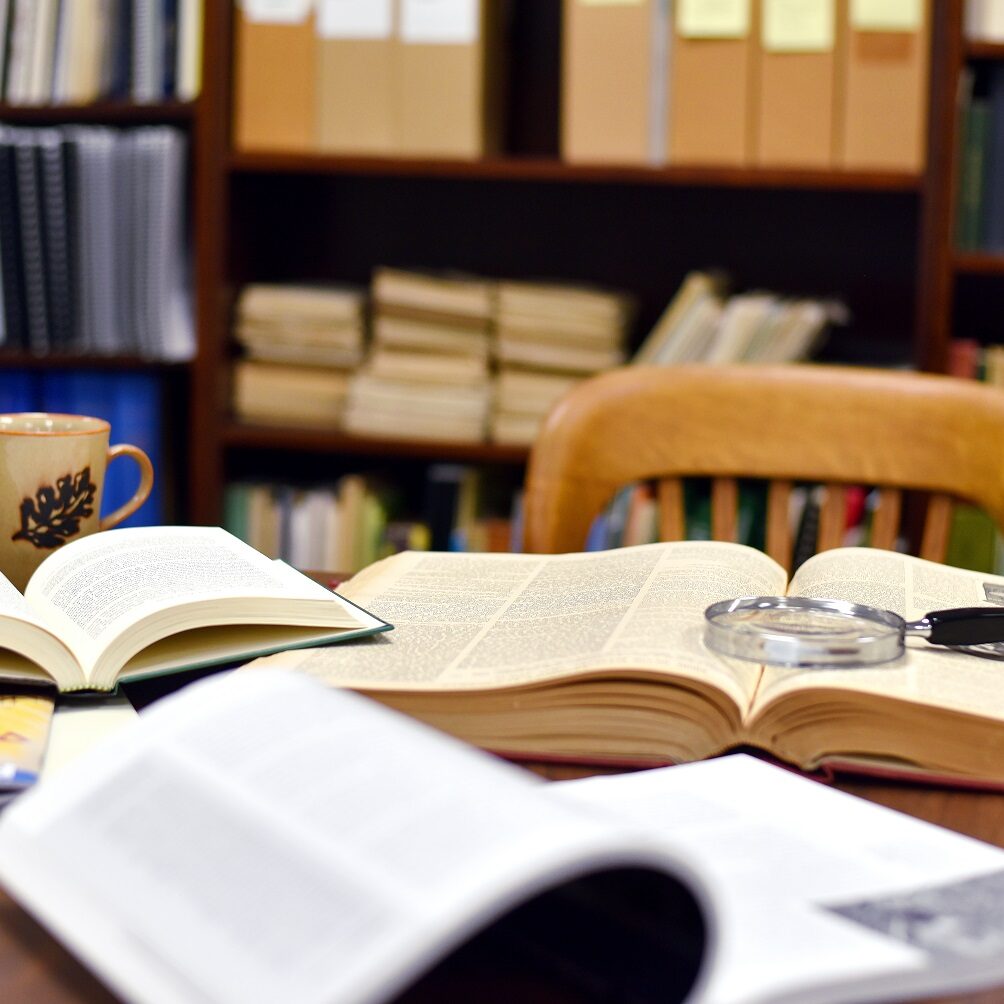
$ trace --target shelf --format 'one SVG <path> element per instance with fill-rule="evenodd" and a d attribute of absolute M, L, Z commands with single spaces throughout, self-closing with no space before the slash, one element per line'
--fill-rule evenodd
<path fill-rule="evenodd" d="M 1004 275 L 1004 253 L 972 251 L 956 252 L 953 257 L 953 266 L 956 274 L 983 275 Z"/>
<path fill-rule="evenodd" d="M 138 104 L 127 102 L 98 102 L 84 105 L 43 105 L 37 106 L 0 104 L 0 122 L 12 124 L 39 125 L 70 123 L 131 124 L 183 124 L 193 119 L 196 105 L 191 102 L 169 102 L 150 104 Z"/>
<path fill-rule="evenodd" d="M 169 362 L 124 355 L 103 355 L 64 353 L 35 354 L 11 349 L 0 349 L 0 370 L 13 368 L 46 370 L 51 369 L 82 369 L 90 370 L 99 369 L 122 370 L 179 370 L 189 366 L 188 362 Z"/>
<path fill-rule="evenodd" d="M 1004 43 L 1000 42 L 970 41 L 965 44 L 965 54 L 967 58 L 972 59 L 997 60 L 1004 60 Z"/>
<path fill-rule="evenodd" d="M 394 177 L 425 177 L 453 179 L 643 184 L 692 187 L 807 189 L 895 192 L 920 192 L 921 175 L 905 172 L 853 171 L 760 168 L 698 167 L 651 167 L 628 165 L 574 165 L 547 158 L 494 158 L 472 161 L 415 158 L 347 157 L 320 154 L 264 153 L 231 153 L 228 164 L 231 172 L 241 174 L 380 175 Z"/>
<path fill-rule="evenodd" d="M 234 448 L 256 448 L 340 453 L 391 457 L 399 459 L 426 459 L 465 462 L 504 463 L 518 465 L 526 462 L 529 452 L 527 447 L 504 446 L 486 443 L 457 443 L 350 436 L 334 430 L 281 428 L 230 422 L 222 430 L 223 445 Z"/>

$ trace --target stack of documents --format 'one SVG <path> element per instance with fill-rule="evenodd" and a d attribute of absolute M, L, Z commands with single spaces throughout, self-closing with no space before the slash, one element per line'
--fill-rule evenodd
<path fill-rule="evenodd" d="M 362 361 L 365 343 L 365 293 L 358 289 L 332 285 L 254 284 L 246 286 L 238 299 L 234 335 L 247 356 L 235 364 L 233 407 L 237 417 L 279 424 L 337 426 L 341 423 L 350 371 Z"/>
<path fill-rule="evenodd" d="M 491 397 L 489 358 L 495 294 L 494 283 L 467 276 L 433 274 L 380 268 L 373 278 L 373 347 L 369 358 L 350 382 L 345 428 L 356 434 L 467 442 L 483 441 Z"/>
<path fill-rule="evenodd" d="M 624 347 L 633 309 L 630 299 L 620 293 L 560 284 L 505 281 L 499 284 L 496 351 L 498 362 L 496 397 L 491 423 L 491 440 L 502 443 L 531 444 L 545 415 L 562 395 L 586 376 L 617 366 L 625 360 Z"/>

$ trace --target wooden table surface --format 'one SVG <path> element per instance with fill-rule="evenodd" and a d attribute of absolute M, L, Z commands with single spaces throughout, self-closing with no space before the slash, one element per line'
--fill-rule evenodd
<path fill-rule="evenodd" d="M 12 1004 L 76 1004 L 83 1002 L 111 1002 L 117 999 L 39 925 L 5 894 L 0 891 L 0 1001 Z M 874 801 L 1004 847 L 1004 794 L 933 789 L 909 785 L 856 781 L 839 783 L 842 789 Z M 936 999 L 941 1002 L 964 1001 L 970 1004 L 1000 1004 L 1004 999 L 1004 987 L 995 991 Z M 521 1004 L 535 1004 L 552 999 L 545 993 L 538 994 L 528 987 L 520 996 Z M 501 1001 L 508 997 L 478 990 L 478 1001 Z M 571 776 L 574 769 L 551 768 L 540 771 L 551 776 Z M 574 1004 L 563 997 L 559 1004 Z"/>

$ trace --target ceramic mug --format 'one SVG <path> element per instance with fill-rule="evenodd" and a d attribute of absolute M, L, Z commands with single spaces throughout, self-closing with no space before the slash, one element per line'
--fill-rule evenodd
<path fill-rule="evenodd" d="M 58 547 L 81 536 L 114 527 L 138 509 L 150 494 L 154 475 L 151 460 L 139 447 L 123 443 L 109 447 L 110 424 L 101 418 L 45 412 L 0 414 L 0 571 L 22 592 L 33 570 Z M 132 457 L 140 467 L 140 482 L 134 496 L 102 520 L 99 515 L 108 464 L 122 456 Z"/>

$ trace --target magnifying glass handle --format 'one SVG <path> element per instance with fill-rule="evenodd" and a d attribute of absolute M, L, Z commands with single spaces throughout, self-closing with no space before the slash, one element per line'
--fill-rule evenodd
<path fill-rule="evenodd" d="M 923 635 L 931 644 L 950 645 L 971 645 L 995 642 L 1004 642 L 1004 608 L 969 607 L 948 609 L 929 613 L 921 620 L 908 625 L 908 634 L 915 626 L 923 629 L 916 632 Z"/>

